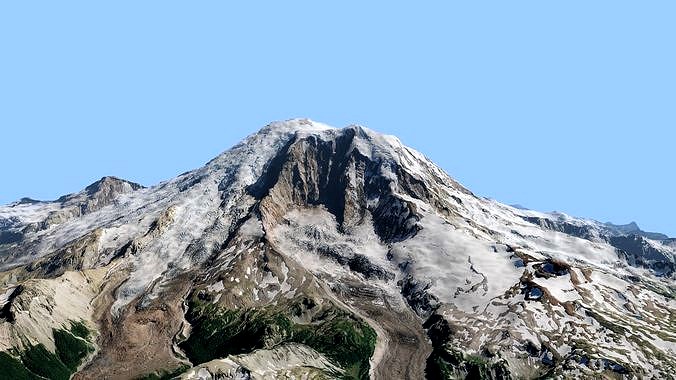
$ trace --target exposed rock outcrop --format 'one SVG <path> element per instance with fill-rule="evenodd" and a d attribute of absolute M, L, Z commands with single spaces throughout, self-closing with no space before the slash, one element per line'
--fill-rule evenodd
<path fill-rule="evenodd" d="M 422 155 L 395 139 L 355 125 L 339 130 L 304 119 L 272 123 L 201 167 L 150 188 L 107 176 L 84 190 L 52 202 L 25 200 L 0 208 L 0 362 L 29 377 L 55 370 L 59 377 L 124 379 L 144 377 L 225 378 L 347 378 L 364 379 L 475 378 L 496 379 L 557 377 L 669 378 L 676 371 L 673 287 L 675 243 L 662 235 L 642 232 L 636 225 L 616 226 L 566 216 L 514 208 L 472 194 Z M 37 352 L 55 366 L 42 368 L 31 358 Z"/>

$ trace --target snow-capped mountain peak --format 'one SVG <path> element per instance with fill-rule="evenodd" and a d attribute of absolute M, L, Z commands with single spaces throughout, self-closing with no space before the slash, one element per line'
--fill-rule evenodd
<path fill-rule="evenodd" d="M 270 124 L 197 169 L 149 188 L 107 177 L 81 192 L 50 202 L 20 202 L 0 208 L 0 256 L 2 272 L 3 348 L 25 353 L 42 344 L 48 354 L 60 354 L 51 331 L 66 329 L 73 320 L 93 332 L 88 342 L 97 354 L 79 358 L 87 364 L 72 370 L 77 378 L 131 378 L 153 373 L 183 372 L 183 378 L 214 378 L 228 373 L 259 379 L 294 372 L 306 377 L 453 378 L 479 373 L 488 378 L 534 378 L 542 376 L 666 376 L 676 370 L 674 316 L 674 243 L 658 234 L 639 233 L 638 226 L 615 226 L 565 215 L 525 210 L 475 196 L 420 153 L 402 144 L 399 139 L 358 126 L 334 128 L 302 118 Z M 32 364 L 19 357 L 16 364 L 30 373 Z"/>

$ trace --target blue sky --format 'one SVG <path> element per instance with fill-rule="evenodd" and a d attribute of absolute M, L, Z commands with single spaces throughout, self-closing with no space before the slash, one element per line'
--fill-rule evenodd
<path fill-rule="evenodd" d="M 48 200 L 80 189 L 104 175 L 114 175 L 149 185 L 199 166 L 270 121 L 304 116 L 336 126 L 358 123 L 394 135 L 427 155 L 477 194 L 546 211 L 554 210 L 619 223 L 635 220 L 644 228 L 676 235 L 674 188 L 674 146 L 676 142 L 676 52 L 675 1 L 366 2 L 255 2 L 234 6 L 226 2 L 122 1 L 120 2 L 3 2 L 0 6 L 0 138 L 1 147 L 0 204 L 26 196 Z"/>

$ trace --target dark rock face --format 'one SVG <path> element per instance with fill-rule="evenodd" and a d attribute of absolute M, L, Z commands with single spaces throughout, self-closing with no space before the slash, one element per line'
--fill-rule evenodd
<path fill-rule="evenodd" d="M 15 317 L 14 313 L 12 310 L 12 303 L 15 298 L 23 291 L 23 287 L 20 285 L 11 290 L 11 293 L 7 297 L 6 303 L 0 308 L 0 321 L 4 320 L 5 321 L 11 323 L 14 321 Z"/>
<path fill-rule="evenodd" d="M 98 252 L 98 244 L 101 234 L 101 230 L 95 230 L 90 233 L 82 237 L 71 242 L 62 248 L 51 254 L 36 260 L 26 266 L 26 271 L 30 273 L 34 276 L 49 278 L 60 276 L 66 271 L 73 270 L 77 271 L 107 264 L 108 261 L 99 262 L 101 258 L 107 256 L 105 252 Z"/>
<path fill-rule="evenodd" d="M 79 217 L 99 210 L 106 206 L 113 204 L 120 194 L 128 193 L 144 188 L 141 185 L 114 177 L 103 177 L 102 179 L 86 187 L 83 191 L 63 196 L 53 202 L 45 202 L 24 198 L 13 205 L 35 204 L 39 203 L 47 205 L 58 204 L 58 208 L 50 212 L 43 221 L 21 225 L 14 220 L 0 218 L 0 230 L 14 228 L 13 233 L 0 238 L 0 244 L 8 244 L 20 241 L 21 237 L 15 233 L 28 234 L 43 231 L 54 225 L 60 224 L 73 218 Z"/>
<path fill-rule="evenodd" d="M 252 195 L 258 198 L 265 198 L 277 200 L 278 211 L 270 214 L 279 214 L 293 205 L 306 206 L 323 206 L 336 217 L 337 222 L 344 227 L 363 217 L 366 207 L 364 193 L 364 174 L 367 170 L 367 160 L 356 151 L 350 149 L 354 133 L 348 132 L 332 141 L 319 140 L 314 136 L 293 139 L 271 162 L 266 169 L 265 173 L 249 190 Z M 352 181 L 350 175 L 355 175 L 360 180 Z M 356 193 L 356 197 L 348 198 L 352 191 Z"/>
<path fill-rule="evenodd" d="M 542 277 L 547 278 L 551 277 L 562 276 L 568 274 L 570 270 L 570 266 L 562 261 L 548 259 L 543 262 L 534 265 L 535 273 L 534 273 L 536 277 Z"/>
<path fill-rule="evenodd" d="M 379 266 L 372 263 L 367 257 L 363 255 L 358 254 L 349 260 L 348 265 L 350 269 L 356 272 L 361 273 L 368 279 L 376 278 L 382 280 L 394 280 L 395 276 L 394 274 L 384 269 Z"/>
<path fill-rule="evenodd" d="M 675 264 L 665 253 L 655 248 L 647 242 L 644 237 L 636 235 L 630 235 L 628 236 L 616 236 L 608 238 L 608 242 L 619 250 L 619 254 L 623 256 L 628 263 L 633 266 L 649 268 L 657 275 L 670 276 L 675 270 Z"/>
<path fill-rule="evenodd" d="M 23 239 L 23 234 L 19 232 L 6 231 L 2 231 L 1 233 L 0 231 L 0 244 L 11 244 L 19 242 Z"/>
<path fill-rule="evenodd" d="M 105 177 L 86 187 L 84 191 L 80 193 L 63 196 L 57 200 L 64 206 L 76 206 L 79 210 L 79 215 L 84 215 L 98 210 L 112 203 L 119 195 L 137 190 L 143 188 L 142 185 L 114 177 Z"/>
<path fill-rule="evenodd" d="M 433 314 L 423 324 L 433 345 L 433 350 L 427 361 L 425 372 L 427 379 L 434 380 L 456 379 L 507 380 L 514 379 L 507 365 L 506 361 L 477 355 L 469 355 L 447 346 L 454 333 L 453 329 L 442 315 Z"/>
<path fill-rule="evenodd" d="M 372 210 L 372 214 L 376 221 L 375 226 L 376 231 L 383 241 L 388 242 L 392 242 L 404 240 L 415 235 L 421 229 L 417 223 L 421 218 L 415 213 L 415 209 L 413 205 L 394 196 L 389 195 L 381 199 L 377 206 Z"/>
<path fill-rule="evenodd" d="M 661 233 L 652 232 L 648 232 L 641 230 L 639 226 L 634 222 L 624 225 L 617 225 L 610 223 L 606 223 L 605 226 L 612 230 L 616 231 L 620 234 L 632 235 L 636 235 L 644 237 L 653 240 L 664 240 L 670 238 L 666 235 Z"/>
<path fill-rule="evenodd" d="M 438 306 L 439 302 L 438 298 L 426 291 L 430 288 L 430 284 L 423 284 L 417 281 L 410 275 L 397 282 L 401 289 L 401 293 L 415 312 L 421 316 L 429 316 L 435 311 Z"/>
<path fill-rule="evenodd" d="M 37 283 L 45 294 L 56 286 L 89 289 L 82 309 L 67 318 L 83 318 L 97 329 L 97 353 L 75 378 L 137 378 L 146 374 L 162 375 L 185 370 L 188 358 L 192 365 L 234 353 L 249 354 L 253 349 L 277 347 L 281 342 L 306 344 L 347 371 L 359 367 L 356 377 L 388 379 L 453 378 L 500 379 L 565 377 L 587 365 L 593 377 L 600 370 L 643 376 L 649 373 L 615 358 L 643 352 L 648 360 L 665 361 L 659 374 L 672 373 L 672 361 L 659 350 L 641 350 L 650 344 L 639 334 L 609 349 L 608 330 L 625 336 L 634 324 L 656 336 L 666 330 L 673 307 L 650 294 L 670 296 L 666 280 L 637 273 L 627 296 L 593 273 L 607 271 L 607 261 L 597 267 L 596 257 L 616 263 L 607 239 L 626 261 L 665 274 L 674 268 L 658 266 L 669 258 L 634 225 L 610 226 L 567 218 L 520 216 L 541 228 L 522 222 L 514 209 L 474 196 L 418 153 L 406 148 L 395 140 L 354 126 L 337 131 L 312 128 L 308 130 L 285 129 L 257 134 L 239 151 L 225 154 L 207 166 L 149 189 L 115 178 L 104 178 L 80 192 L 46 204 L 37 218 L 31 205 L 28 226 L 11 218 L 16 208 L 0 219 L 0 258 L 10 263 L 13 255 L 34 255 L 3 273 L 5 280 L 27 285 L 15 304 L 32 294 Z M 0 306 L 0 318 L 12 325 L 21 324 L 24 315 Z M 565 324 L 570 321 L 586 333 L 579 347 L 558 345 L 582 336 Z M 588 306 L 610 317 L 606 320 L 582 315 Z M 594 244 L 555 233 L 543 233 L 542 228 L 588 239 Z M 625 278 L 636 272 L 619 264 L 615 269 Z M 44 307 L 51 312 L 71 309 L 51 302 Z M 234 374 L 242 378 L 255 376 L 255 367 Z M 592 355 L 602 348 L 614 351 L 614 355 Z M 85 274 L 77 283 L 69 280 L 72 273 Z M 662 244 L 676 246 L 676 240 L 663 239 Z M 1 293 L 12 302 L 8 286 Z M 76 300 L 66 295 L 56 301 Z"/>
<path fill-rule="evenodd" d="M 675 263 L 671 257 L 648 243 L 647 239 L 659 241 L 667 246 L 672 239 L 668 239 L 666 235 L 657 233 L 643 232 L 634 222 L 627 225 L 615 225 L 607 223 L 602 228 L 596 228 L 592 225 L 578 225 L 559 220 L 537 217 L 528 217 L 524 216 L 523 219 L 546 229 L 559 232 L 592 241 L 600 239 L 615 247 L 618 251 L 618 255 L 630 265 L 650 269 L 657 275 L 664 276 L 669 276 L 675 272 Z"/>
<path fill-rule="evenodd" d="M 541 363 L 547 366 L 554 366 L 557 362 L 559 358 L 552 351 L 548 349 L 546 345 L 541 345 L 538 349 L 531 341 L 527 341 L 522 348 L 522 350 L 532 357 L 537 358 L 541 361 Z"/>
<path fill-rule="evenodd" d="M 322 244 L 317 247 L 317 252 L 321 255 L 332 259 L 342 265 L 346 265 L 352 270 L 363 275 L 368 279 L 392 280 L 396 277 L 394 274 L 379 266 L 371 262 L 366 256 L 356 253 L 348 246 L 344 244 L 335 244 L 331 245 L 327 244 Z"/>
<path fill-rule="evenodd" d="M 0 231 L 12 228 L 19 224 L 19 220 L 13 217 L 8 218 L 4 218 L 0 217 Z"/>
<path fill-rule="evenodd" d="M 593 230 L 590 226 L 580 226 L 561 221 L 555 221 L 550 219 L 537 217 L 524 217 L 524 220 L 542 227 L 546 229 L 560 232 L 585 239 L 590 240 L 594 237 Z"/>
<path fill-rule="evenodd" d="M 0 217 L 0 255 L 2 252 L 2 245 L 7 245 L 8 246 L 16 243 L 20 243 L 24 238 L 24 233 L 20 222 L 17 218 L 13 217 L 5 218 Z"/>
<path fill-rule="evenodd" d="M 18 204 L 33 204 L 42 203 L 42 201 L 41 201 L 26 197 L 22 197 L 17 203 Z"/>
<path fill-rule="evenodd" d="M 334 140 L 321 140 L 314 136 L 298 137 L 290 141 L 270 163 L 261 178 L 247 190 L 250 194 L 262 200 L 261 209 L 270 216 L 281 217 L 287 209 L 296 206 L 323 206 L 334 215 L 342 230 L 347 230 L 363 221 L 368 210 L 372 215 L 377 234 L 386 242 L 401 240 L 413 236 L 419 229 L 417 222 L 420 218 L 416 213 L 413 205 L 397 197 L 394 190 L 399 190 L 416 198 L 427 199 L 430 195 L 421 181 L 401 171 L 396 183 L 382 171 L 383 162 L 366 156 L 353 146 L 356 135 L 363 132 L 359 127 L 348 128 Z M 399 173 L 399 168 L 390 168 Z"/>

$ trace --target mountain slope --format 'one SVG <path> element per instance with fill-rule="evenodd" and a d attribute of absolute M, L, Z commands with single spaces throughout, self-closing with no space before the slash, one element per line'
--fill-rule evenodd
<path fill-rule="evenodd" d="M 0 264 L 3 289 L 0 338 L 8 364 L 30 376 L 41 375 L 32 352 L 42 346 L 44 362 L 57 366 L 75 362 L 62 373 L 75 373 L 75 378 L 135 378 L 149 375 L 191 378 L 280 378 L 299 376 L 310 378 L 449 378 L 478 376 L 484 378 L 536 378 L 547 375 L 674 378 L 676 343 L 674 273 L 674 244 L 664 236 L 565 216 L 519 209 L 473 195 L 423 156 L 395 139 L 358 126 L 336 129 L 305 119 L 270 124 L 200 168 L 148 189 L 117 179 L 104 179 L 81 192 L 52 202 L 20 202 L 0 208 Z M 63 353 L 55 341 L 74 325 L 86 328 L 87 338 L 73 338 L 90 348 Z"/>

